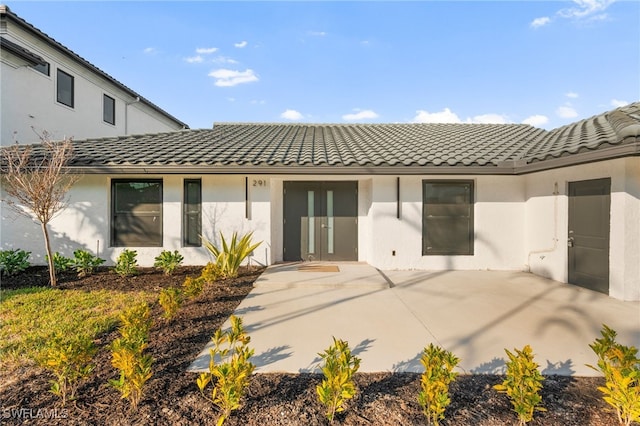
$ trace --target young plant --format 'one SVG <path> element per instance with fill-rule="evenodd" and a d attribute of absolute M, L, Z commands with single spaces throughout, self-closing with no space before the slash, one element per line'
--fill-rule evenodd
<path fill-rule="evenodd" d="M 89 276 L 94 272 L 96 268 L 105 262 L 105 260 L 93 255 L 86 250 L 80 249 L 74 251 L 74 255 L 73 266 L 77 272 L 79 277 Z"/>
<path fill-rule="evenodd" d="M 208 262 L 202 270 L 200 278 L 207 284 L 212 284 L 219 279 L 223 277 L 219 267 L 216 263 Z"/>
<path fill-rule="evenodd" d="M 262 242 L 252 244 L 253 233 L 249 232 L 239 239 L 236 231 L 234 232 L 229 244 L 221 233 L 222 248 L 218 248 L 210 242 L 203 238 L 203 242 L 206 248 L 213 256 L 216 260 L 216 264 L 221 272 L 223 278 L 232 278 L 237 277 L 239 268 L 242 263 Z"/>
<path fill-rule="evenodd" d="M 197 385 L 202 395 L 208 384 L 215 378 L 210 398 L 205 396 L 209 400 L 215 404 L 220 410 L 220 416 L 217 422 L 217 426 L 221 426 L 230 415 L 232 411 L 241 407 L 241 401 L 248 387 L 250 377 L 256 366 L 248 360 L 254 354 L 254 350 L 249 348 L 250 338 L 244 330 L 241 318 L 232 315 L 230 319 L 231 329 L 224 332 L 220 329 L 216 330 L 212 339 L 214 346 L 210 351 L 210 357 L 209 372 L 202 373 L 197 380 Z"/>
<path fill-rule="evenodd" d="M 524 425 L 533 419 L 534 411 L 546 411 L 544 408 L 539 406 L 542 402 L 542 398 L 540 394 L 544 378 L 540 373 L 538 369 L 539 365 L 534 362 L 531 346 L 527 345 L 521 350 L 515 349 L 516 355 L 505 349 L 505 351 L 508 357 L 506 378 L 502 384 L 494 385 L 494 389 L 501 393 L 505 393 L 509 396 L 515 412 L 517 413 L 520 425 Z"/>
<path fill-rule="evenodd" d="M 355 396 L 357 390 L 353 380 L 353 376 L 359 368 L 360 360 L 358 357 L 352 355 L 347 341 L 339 340 L 334 337 L 332 345 L 322 353 L 317 354 L 325 361 L 322 367 L 324 378 L 321 384 L 316 387 L 316 389 L 320 402 L 327 407 L 326 417 L 332 424 L 336 413 L 344 411 L 344 403 Z"/>
<path fill-rule="evenodd" d="M 74 400 L 80 380 L 88 376 L 94 368 L 90 363 L 96 351 L 96 348 L 90 336 L 84 335 L 71 335 L 73 336 L 58 334 L 50 342 L 44 353 L 44 367 L 54 373 L 55 379 L 51 381 L 51 386 L 50 391 L 62 399 L 62 405 L 66 404 L 67 399 Z"/>
<path fill-rule="evenodd" d="M 7 276 L 11 276 L 23 271 L 30 266 L 29 260 L 28 260 L 31 253 L 20 249 L 15 249 L 11 250 L 0 250 L 0 269 L 1 275 Z"/>
<path fill-rule="evenodd" d="M 444 419 L 445 408 L 450 404 L 449 390 L 449 386 L 458 374 L 452 371 L 459 362 L 459 359 L 450 352 L 431 344 L 424 349 L 420 361 L 425 370 L 421 377 L 421 390 L 418 396 L 418 401 L 426 418 L 428 423 L 437 426 L 439 425 L 439 420 Z"/>
<path fill-rule="evenodd" d="M 137 267 L 137 251 L 133 250 L 126 249 L 121 252 L 118 258 L 115 265 L 115 272 L 122 277 L 134 276 L 138 272 Z"/>
<path fill-rule="evenodd" d="M 73 265 L 73 259 L 64 256 L 58 252 L 53 253 L 53 263 L 56 273 L 68 271 L 66 270 L 70 269 Z M 48 256 L 45 257 L 48 262 Z"/>
<path fill-rule="evenodd" d="M 182 297 L 182 293 L 180 289 L 173 287 L 171 288 L 166 288 L 161 291 L 159 295 L 159 303 L 162 307 L 164 311 L 163 315 L 165 319 L 169 321 L 173 319 L 177 313 L 181 306 L 183 301 Z"/>
<path fill-rule="evenodd" d="M 182 287 L 182 291 L 184 295 L 188 298 L 193 298 L 197 297 L 202 293 L 204 286 L 205 281 L 202 277 L 194 278 L 189 276 L 185 278 Z"/>
<path fill-rule="evenodd" d="M 166 275 L 171 275 L 184 259 L 184 257 L 176 250 L 173 252 L 166 250 L 164 250 L 155 258 L 154 267 L 161 268 Z"/>
<path fill-rule="evenodd" d="M 617 414 L 620 424 L 628 426 L 633 422 L 640 422 L 640 360 L 638 356 L 638 350 L 634 347 L 624 346 L 616 342 L 617 332 L 603 324 L 601 332 L 602 338 L 596 340 L 589 345 L 598 357 L 597 368 L 590 365 L 588 366 L 600 372 L 605 376 L 605 386 L 598 387 L 599 391 L 603 393 L 603 400 L 614 408 Z"/>
<path fill-rule="evenodd" d="M 119 331 L 121 336 L 114 341 L 111 348 L 112 354 L 112 365 L 120 371 L 120 376 L 118 380 L 110 380 L 110 384 L 120 391 L 123 398 L 127 398 L 130 402 L 132 410 L 136 410 L 143 395 L 143 385 L 152 377 L 152 370 L 153 358 L 144 352 L 147 346 L 148 335 L 151 327 L 150 311 L 147 303 L 141 303 L 127 310 L 120 316 L 121 324 Z"/>

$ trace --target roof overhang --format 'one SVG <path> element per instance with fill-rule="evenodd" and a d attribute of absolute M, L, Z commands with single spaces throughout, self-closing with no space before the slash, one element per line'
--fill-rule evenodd
<path fill-rule="evenodd" d="M 46 61 L 42 57 L 15 43 L 3 37 L 0 37 L 0 47 L 5 51 L 9 52 L 30 64 L 31 65 L 45 65 Z"/>

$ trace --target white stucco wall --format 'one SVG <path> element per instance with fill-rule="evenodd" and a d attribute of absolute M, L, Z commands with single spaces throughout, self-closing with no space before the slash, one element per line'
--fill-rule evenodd
<path fill-rule="evenodd" d="M 473 180 L 475 193 L 474 216 L 475 239 L 474 254 L 467 256 L 422 256 L 422 179 L 451 179 L 451 177 L 419 176 L 404 176 L 400 178 L 401 219 L 396 218 L 396 176 L 320 176 L 294 175 L 274 176 L 262 175 L 248 176 L 248 213 L 245 209 L 245 175 L 224 175 L 116 176 L 86 175 L 71 191 L 69 208 L 60 214 L 51 224 L 54 249 L 70 257 L 76 248 L 86 248 L 113 263 L 123 248 L 110 247 L 110 178 L 163 178 L 163 248 L 129 247 L 137 251 L 140 266 L 152 266 L 154 257 L 163 249 L 178 250 L 184 255 L 186 264 L 202 265 L 211 259 L 204 248 L 182 247 L 182 215 L 183 183 L 185 178 L 202 178 L 202 196 L 203 236 L 219 243 L 219 234 L 254 232 L 254 241 L 263 241 L 252 259 L 264 265 L 283 260 L 283 182 L 301 180 L 358 180 L 358 259 L 381 269 L 470 270 L 526 270 L 562 282 L 567 282 L 567 250 L 568 182 L 607 177 L 611 177 L 610 296 L 626 300 L 640 300 L 640 157 L 602 162 L 518 176 L 461 176 L 455 178 Z M 40 225 L 15 214 L 2 202 L 0 233 L 0 248 L 19 248 L 32 251 L 32 263 L 45 264 Z"/>
<path fill-rule="evenodd" d="M 611 177 L 610 242 L 610 296 L 625 300 L 640 300 L 640 217 L 640 157 L 599 162 L 530 174 L 525 176 L 526 196 L 526 209 L 525 218 L 527 262 L 532 273 L 567 283 L 568 275 L 568 253 L 567 249 L 568 227 L 568 182 Z"/>
<path fill-rule="evenodd" d="M 40 56 L 50 63 L 50 75 L 47 76 L 27 66 L 25 62 L 8 53 L 3 51 L 0 63 L 0 129 L 0 143 L 5 146 L 15 142 L 24 143 L 39 142 L 38 134 L 47 131 L 52 139 L 61 139 L 65 137 L 72 137 L 77 140 L 98 137 L 106 137 L 129 134 L 150 133 L 179 130 L 180 126 L 147 106 L 137 102 L 134 98 L 107 80 L 101 77 L 15 26 L 10 25 L 3 36 L 17 44 Z M 58 68 L 74 77 L 74 107 L 70 108 L 56 101 L 56 77 Z M 103 122 L 103 93 L 115 99 L 116 119 L 115 125 Z"/>

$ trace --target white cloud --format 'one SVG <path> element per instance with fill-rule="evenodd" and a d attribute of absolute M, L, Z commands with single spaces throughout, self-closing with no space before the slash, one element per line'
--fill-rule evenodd
<path fill-rule="evenodd" d="M 566 97 L 574 99 L 578 98 L 580 96 L 577 93 L 573 92 L 569 92 L 565 94 Z"/>
<path fill-rule="evenodd" d="M 444 110 L 439 112 L 431 113 L 424 110 L 420 110 L 416 111 L 416 115 L 412 121 L 416 123 L 461 123 L 461 121 L 457 114 L 453 113 L 449 108 L 444 108 Z"/>
<path fill-rule="evenodd" d="M 208 75 L 216 80 L 214 85 L 221 87 L 231 87 L 236 85 L 258 81 L 259 79 L 253 70 L 249 69 L 243 71 L 239 71 L 227 69 L 219 69 L 210 72 Z"/>
<path fill-rule="evenodd" d="M 236 98 L 232 97 L 227 97 L 227 100 L 230 102 L 235 102 L 236 100 Z"/>
<path fill-rule="evenodd" d="M 264 100 L 252 100 L 251 99 L 250 104 L 255 105 L 262 105 L 266 104 L 266 101 Z"/>
<path fill-rule="evenodd" d="M 286 109 L 282 114 L 281 112 L 280 117 L 285 119 L 294 121 L 301 120 L 304 116 L 299 112 L 295 110 L 290 109 Z"/>
<path fill-rule="evenodd" d="M 612 99 L 610 103 L 613 107 L 617 108 L 625 106 L 629 104 L 630 103 L 624 100 Z"/>
<path fill-rule="evenodd" d="M 146 48 L 142 51 L 146 54 L 152 55 L 157 53 L 157 52 L 156 48 L 152 47 L 148 47 Z"/>
<path fill-rule="evenodd" d="M 347 114 L 343 115 L 342 118 L 347 121 L 352 121 L 370 119 L 374 119 L 380 116 L 372 110 L 364 110 L 354 109 L 355 113 Z"/>
<path fill-rule="evenodd" d="M 546 25 L 550 23 L 551 19 L 548 17 L 541 17 L 535 19 L 530 23 L 530 27 L 534 28 L 538 28 Z"/>
<path fill-rule="evenodd" d="M 323 31 L 309 31 L 308 34 L 312 36 L 321 37 L 323 37 L 327 35 L 327 33 Z"/>
<path fill-rule="evenodd" d="M 574 108 L 568 105 L 563 105 L 565 106 L 561 106 L 556 109 L 556 113 L 559 117 L 564 118 L 574 118 L 578 116 L 578 114 Z"/>
<path fill-rule="evenodd" d="M 234 43 L 234 47 L 239 48 L 243 48 L 247 46 L 248 42 L 246 41 L 240 41 L 242 42 Z"/>
<path fill-rule="evenodd" d="M 186 62 L 191 63 L 202 63 L 204 60 L 203 56 L 197 55 L 196 56 L 188 57 L 184 59 Z"/>
<path fill-rule="evenodd" d="M 484 114 L 475 116 L 471 119 L 467 118 L 466 123 L 488 124 L 505 124 L 509 123 L 508 117 L 498 114 Z"/>
<path fill-rule="evenodd" d="M 558 11 L 558 15 L 565 18 L 576 19 L 583 19 L 587 18 L 603 19 L 607 15 L 600 13 L 605 11 L 609 6 L 615 2 L 615 0 L 572 0 L 576 7 L 566 8 Z"/>
<path fill-rule="evenodd" d="M 533 115 L 529 117 L 522 121 L 522 124 L 527 124 L 536 127 L 540 127 L 545 124 L 549 121 L 548 117 L 543 115 Z"/>
<path fill-rule="evenodd" d="M 211 47 L 209 48 L 198 48 L 196 49 L 196 53 L 200 55 L 204 54 L 205 55 L 215 53 L 218 49 L 219 48 Z"/>

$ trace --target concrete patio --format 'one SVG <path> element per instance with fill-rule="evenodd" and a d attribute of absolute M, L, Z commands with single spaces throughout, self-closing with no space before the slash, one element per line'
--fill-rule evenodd
<path fill-rule="evenodd" d="M 599 335 L 602 323 L 618 331 L 618 341 L 626 345 L 640 346 L 640 302 L 624 302 L 582 288 L 545 279 L 525 272 L 507 271 L 380 271 L 363 263 L 334 263 L 339 268 L 322 268 L 300 269 L 301 263 L 270 266 L 255 283 L 255 287 L 236 309 L 235 314 L 242 317 L 256 353 L 252 359 L 257 367 L 256 372 L 318 372 L 319 358 L 317 354 L 332 344 L 332 336 L 348 341 L 354 353 L 362 358 L 360 372 L 421 372 L 420 358 L 421 350 L 431 342 L 455 353 L 461 360 L 458 370 L 462 373 L 504 373 L 505 349 L 522 348 L 526 343 L 531 345 L 543 374 L 590 376 L 599 374 L 584 365 L 597 362 L 588 345 Z M 190 367 L 189 371 L 202 371 L 208 368 L 210 350 L 207 346 Z"/>

